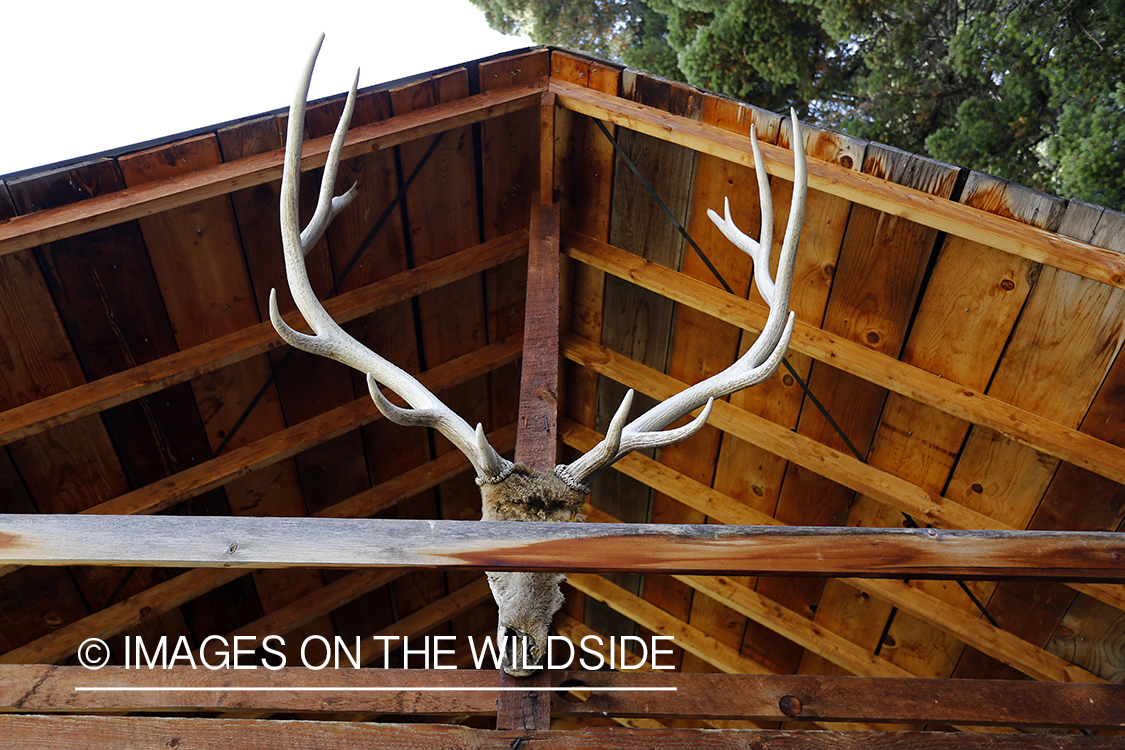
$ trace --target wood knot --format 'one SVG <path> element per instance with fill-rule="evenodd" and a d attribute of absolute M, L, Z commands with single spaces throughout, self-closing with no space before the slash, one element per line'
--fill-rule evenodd
<path fill-rule="evenodd" d="M 800 700 L 796 697 L 791 695 L 784 695 L 779 701 L 778 706 L 782 713 L 790 717 L 796 717 L 800 715 L 803 707 Z"/>

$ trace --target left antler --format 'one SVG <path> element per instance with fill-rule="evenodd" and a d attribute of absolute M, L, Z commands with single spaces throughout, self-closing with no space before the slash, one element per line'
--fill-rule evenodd
<path fill-rule="evenodd" d="M 304 260 L 334 217 L 350 203 L 357 193 L 355 185 L 340 197 L 333 197 L 334 185 L 344 140 L 354 106 L 358 76 L 353 83 L 342 115 L 333 137 L 323 175 L 318 203 L 314 216 L 304 231 L 300 231 L 297 208 L 305 105 L 313 68 L 323 40 L 322 34 L 307 63 L 290 113 L 282 183 L 281 228 L 288 281 L 295 303 L 315 333 L 311 336 L 295 331 L 284 322 L 278 310 L 275 290 L 271 290 L 270 313 L 273 324 L 281 337 L 295 348 L 336 360 L 367 374 L 368 387 L 375 404 L 386 418 L 399 424 L 433 427 L 443 434 L 467 456 L 478 473 L 477 483 L 493 483 L 503 480 L 513 465 L 501 456 L 489 445 L 479 424 L 475 430 L 414 378 L 350 336 L 329 316 L 312 290 Z M 379 383 L 383 383 L 403 398 L 412 408 L 402 409 L 390 403 L 379 390 Z"/>
<path fill-rule="evenodd" d="M 795 113 L 791 109 L 794 150 L 794 191 L 788 223 L 780 254 L 777 283 L 771 278 L 769 259 L 772 240 L 773 210 L 765 168 L 753 126 L 750 135 L 755 162 L 762 213 L 762 240 L 756 242 L 739 230 L 730 217 L 729 202 L 725 202 L 725 218 L 708 209 L 708 216 L 728 239 L 753 259 L 755 284 L 770 310 L 765 327 L 751 348 L 730 367 L 666 400 L 628 424 L 624 424 L 632 403 L 633 391 L 629 390 L 611 421 L 606 437 L 593 449 L 569 465 L 559 465 L 554 472 L 572 487 L 586 489 L 597 474 L 631 451 L 671 445 L 689 437 L 699 430 L 707 420 L 714 400 L 768 379 L 778 368 L 788 347 L 795 320 L 789 306 L 795 257 L 800 235 L 807 185 L 807 172 L 801 132 Z M 670 424 L 700 407 L 704 409 L 691 423 L 677 429 L 665 430 Z"/>

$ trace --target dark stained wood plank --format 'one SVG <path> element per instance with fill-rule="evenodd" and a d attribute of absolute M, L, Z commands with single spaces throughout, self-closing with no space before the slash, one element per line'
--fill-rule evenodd
<path fill-rule="evenodd" d="M 271 323 L 266 322 L 93 382 L 72 387 L 0 413 L 0 443 L 6 444 L 137 398 L 281 345 Z M 326 301 L 325 306 L 337 321 L 346 322 L 396 302 L 478 272 L 492 264 L 503 262 L 526 252 L 526 232 L 519 232 L 473 247 L 447 259 L 399 274 L 386 280 Z M 298 316 L 288 315 L 286 320 L 299 329 L 304 325 Z M 7 276 L 18 280 L 18 272 Z"/>
<path fill-rule="evenodd" d="M 42 356 L 59 357 L 50 366 L 56 373 L 35 375 L 44 396 L 62 379 L 99 378 L 176 349 L 136 226 L 126 224 L 35 249 L 44 278 L 35 283 L 27 266 L 6 269 L 15 272 L 5 281 L 26 286 L 11 299 L 22 308 L 19 314 L 39 317 L 34 335 Z M 189 466 L 207 456 L 189 391 L 185 389 L 106 413 L 100 421 L 94 418 L 10 446 L 15 463 L 42 512 L 73 512 L 135 486 L 158 480 L 180 465 Z M 122 177 L 113 162 L 104 160 L 35 178 L 28 178 L 11 187 L 17 208 L 28 210 L 68 205 L 123 188 Z M 88 605 L 95 610 L 111 602 L 115 595 L 131 596 L 166 578 L 162 571 L 114 572 L 83 567 L 70 571 Z M 154 626 L 175 635 L 189 632 L 181 617 L 171 613 Z M 43 289 L 43 279 L 59 312 L 42 310 L 32 297 Z M 225 511 L 221 496 L 200 497 L 199 511 Z M 61 319 L 69 344 L 56 337 L 54 322 Z M 81 447 L 68 444 L 81 433 L 88 443 Z M 72 499 L 67 484 L 90 482 L 86 490 L 77 485 Z M 10 260 L 18 264 L 28 253 L 16 253 Z M 19 333 L 12 331 L 12 349 L 18 347 Z M 11 373 L 14 387 L 21 387 L 17 371 Z M 74 346 L 73 355 L 55 349 Z"/>
<path fill-rule="evenodd" d="M 612 145 L 590 119 L 559 107 L 556 101 L 556 163 L 555 182 L 561 198 L 561 224 L 603 241 L 608 238 L 611 195 L 615 159 Z M 562 277 L 564 306 L 562 326 L 591 341 L 601 341 L 605 273 L 584 264 L 575 264 L 563 260 Z M 616 67 L 578 57 L 559 50 L 551 50 L 551 76 L 612 95 L 617 94 L 621 70 Z M 598 375 L 565 360 L 560 374 L 564 408 L 567 416 L 590 428 L 594 428 L 596 417 Z M 577 619 L 584 619 L 584 597 L 576 594 L 567 599 L 564 610 Z M 609 132 L 615 133 L 615 126 L 608 125 Z"/>
<path fill-rule="evenodd" d="M 0 656 L 0 662 L 17 663 L 22 661 L 53 662 L 71 655 L 86 638 L 119 631 L 137 620 L 141 621 L 184 602 L 184 610 L 194 610 L 198 597 L 215 588 L 236 580 L 249 571 L 229 571 L 229 575 L 201 569 L 187 572 L 82 620 L 65 625 L 15 651 Z M 438 482 L 469 470 L 469 463 L 459 454 L 453 454 L 461 460 L 452 463 L 446 455 L 325 510 L 323 517 L 364 518 L 424 492 Z M 490 442 L 500 450 L 509 450 L 515 439 L 515 430 L 514 425 L 489 435 Z M 234 618 L 219 619 L 209 610 L 212 620 L 205 632 L 223 633 Z M 382 622 L 375 627 L 361 627 L 359 634 L 365 637 L 387 624 Z M 261 618 L 243 627 L 249 628 L 261 622 Z M 263 618 L 271 619 L 287 607 Z M 25 568 L 31 571 L 53 570 L 44 568 Z M 368 620 L 377 620 L 367 608 Z M 368 600 L 365 605 L 379 604 Z M 384 599 L 381 606 L 390 606 Z"/>
<path fill-rule="evenodd" d="M 381 418 L 371 399 L 367 397 L 239 448 L 234 449 L 204 463 L 149 486 L 141 488 L 88 509 L 89 513 L 108 514 L 156 513 L 194 496 L 230 482 L 234 478 L 286 459 L 305 448 L 331 439 L 347 431 Z M 419 381 L 436 393 L 513 360 L 521 351 L 521 339 L 500 342 L 427 371 L 420 376 Z"/>
<path fill-rule="evenodd" d="M 174 740 L 190 747 L 251 750 L 315 746 L 330 750 L 363 747 L 505 750 L 526 742 L 544 750 L 616 747 L 625 748 L 704 748 L 719 750 L 782 746 L 795 750 L 856 749 L 897 750 L 947 747 L 953 742 L 963 749 L 992 748 L 999 750 L 1100 750 L 1118 747 L 1120 738 L 1092 736 L 960 734 L 907 732 L 899 733 L 754 730 L 638 729 L 619 727 L 590 727 L 572 731 L 496 731 L 449 725 L 358 723 L 332 723 L 329 727 L 310 721 L 263 722 L 255 720 L 72 716 L 0 716 L 0 730 L 29 750 L 49 750 L 80 745 L 95 750 L 128 746 L 162 745 Z"/>
<path fill-rule="evenodd" d="M 527 110 L 484 121 L 480 127 L 481 179 L 483 190 L 479 197 L 483 210 L 482 238 L 488 239 L 527 225 L 533 197 L 539 183 L 540 114 L 538 110 Z M 511 263 L 485 273 L 489 341 L 522 330 L 525 307 L 527 268 L 522 263 Z M 519 55 L 482 62 L 478 68 L 480 91 L 487 91 L 514 83 L 546 82 L 550 67 L 550 52 L 546 49 L 537 49 Z M 519 408 L 518 369 L 514 366 L 498 372 L 490 379 L 492 420 L 502 425 L 516 418 Z"/>
<path fill-rule="evenodd" d="M 505 750 L 526 742 L 544 750 L 616 747 L 625 748 L 706 748 L 718 750 L 781 746 L 795 750 L 856 749 L 897 750 L 948 747 L 952 741 L 962 748 L 1089 750 L 1118 747 L 1119 738 L 1091 736 L 959 734 L 906 732 L 901 733 L 752 730 L 638 729 L 619 727 L 590 727 L 572 731 L 496 731 L 444 725 L 360 723 L 333 723 L 327 729 L 322 723 L 305 721 L 266 722 L 253 720 L 70 716 L 0 716 L 0 729 L 29 750 L 48 750 L 79 745 L 93 749 L 165 744 L 173 739 L 188 746 L 246 750 L 315 746 L 330 750 L 363 747 Z"/>
<path fill-rule="evenodd" d="M 229 197 L 221 196 L 138 220 L 178 345 L 185 349 L 262 322 L 242 251 L 239 231 Z M 251 409 L 235 435 L 229 435 L 271 373 L 268 357 L 258 356 L 196 378 L 191 387 L 211 449 L 218 450 L 229 438 L 228 447 L 237 448 L 286 428 L 275 386 Z M 282 461 L 272 466 L 269 472 L 237 478 L 223 487 L 235 515 L 304 515 L 304 507 L 294 461 Z M 218 138 L 208 135 L 122 157 L 118 160 L 126 183 L 131 188 L 221 164 Z M 257 573 L 253 576 L 258 602 L 267 612 L 324 584 L 315 571 L 296 576 L 274 573 Z M 243 617 L 252 619 L 263 611 L 252 605 L 243 607 Z"/>
<path fill-rule="evenodd" d="M 962 723 L 1044 727 L 1119 728 L 1125 726 L 1125 689 L 1120 686 L 1021 681 L 832 677 L 586 671 L 550 670 L 547 684 L 556 688 L 550 708 L 557 715 L 644 716 L 819 721 L 882 721 Z M 92 672 L 81 667 L 19 666 L 0 667 L 0 711 L 117 711 L 250 710 L 449 715 L 493 713 L 497 697 L 497 672 L 490 670 L 417 670 L 385 669 L 311 670 L 293 664 L 277 670 L 191 670 L 185 668 L 131 671 L 116 666 Z M 329 702 L 316 693 L 276 690 L 291 687 L 322 687 L 339 695 Z M 163 688 L 159 693 L 113 692 L 120 685 Z M 566 700 L 561 684 L 584 696 L 579 700 Z M 271 688 L 257 692 L 237 688 Z M 75 691 L 75 685 L 96 690 Z M 440 685 L 442 692 L 425 690 Z"/>
<path fill-rule="evenodd" d="M 0 579 L 0 653 L 4 653 L 88 615 L 88 608 L 72 578 L 65 569 L 29 567 Z M 0 453 L 0 508 L 5 513 L 33 513 L 37 511 L 5 451 Z"/>
<path fill-rule="evenodd" d="M 551 471 L 557 463 L 557 430 L 559 339 L 559 204 L 544 205 L 535 203 L 531 210 L 527 308 L 524 331 L 524 355 L 521 374 L 519 431 L 515 459 L 538 471 Z"/>
<path fill-rule="evenodd" d="M 227 165 L 160 182 L 138 190 L 112 194 L 49 212 L 42 212 L 37 216 L 22 216 L 0 225 L 0 255 L 106 227 L 254 185 L 271 182 L 280 178 L 284 152 L 275 151 Z M 527 85 L 499 88 L 388 123 L 368 126 L 353 134 L 343 151 L 344 160 L 363 153 L 390 148 L 406 141 L 477 122 L 506 113 L 538 106 L 544 82 L 536 81 Z M 323 167 L 331 140 L 326 138 L 307 145 L 303 152 L 302 170 Z"/>
<path fill-rule="evenodd" d="M 480 240 L 472 128 L 467 126 L 447 131 L 435 148 L 433 137 L 403 143 L 398 149 L 402 181 L 421 168 L 405 197 L 406 236 L 412 264 L 421 265 L 476 244 Z M 444 288 L 419 295 L 415 302 L 418 357 L 429 368 L 482 347 L 488 341 L 482 275 L 472 274 Z M 469 73 L 465 68 L 455 68 L 390 91 L 390 103 L 396 118 L 440 104 L 461 100 L 470 94 Z M 481 501 L 475 485 L 461 477 L 439 484 L 435 493 L 418 498 L 411 510 L 402 507 L 396 517 L 478 519 Z M 395 585 L 400 615 L 414 612 L 471 580 L 460 574 L 445 576 L 429 572 L 417 572 Z M 443 393 L 443 402 L 470 424 L 491 424 L 487 374 Z M 376 423 L 373 429 L 386 431 L 383 439 L 402 440 L 404 429 Z M 445 439 L 435 435 L 432 447 L 438 456 L 455 449 Z M 376 433 L 368 429 L 368 443 L 372 445 Z M 428 452 L 429 448 L 424 441 L 417 449 Z M 401 331 L 388 330 L 387 336 L 401 335 Z M 409 465 L 405 454 L 399 465 Z M 432 149 L 428 162 L 421 162 Z M 441 221 L 432 218 L 440 212 Z"/>

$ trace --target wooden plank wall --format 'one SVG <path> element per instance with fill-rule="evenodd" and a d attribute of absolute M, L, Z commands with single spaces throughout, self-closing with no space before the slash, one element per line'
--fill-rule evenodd
<path fill-rule="evenodd" d="M 0 309 L 7 353 L 1 408 L 7 409 L 258 324 L 267 317 L 270 288 L 278 288 L 281 310 L 293 309 L 284 278 L 277 220 L 280 182 L 263 184 L 37 248 L 4 255 Z M 218 448 L 241 455 L 287 428 L 365 403 L 372 411 L 363 380 L 338 363 L 298 353 L 269 380 L 284 351 L 259 355 L 154 394 L 6 446 L 0 466 L 5 512 L 77 512 L 129 493 L 155 489 L 165 478 L 205 464 Z M 268 617 L 274 632 L 365 635 L 393 625 L 480 578 L 478 573 L 421 572 L 361 581 L 333 571 L 193 572 L 172 580 L 160 569 L 83 568 L 70 571 L 29 568 L 0 577 L 0 604 L 5 614 L 3 651 L 56 660 L 72 655 L 78 635 L 152 635 L 221 634 Z M 271 459 L 258 471 L 228 471 L 211 491 L 182 493 L 173 512 L 292 516 L 342 512 L 375 504 L 391 516 L 464 518 L 479 515 L 479 494 L 463 472 L 464 461 L 440 461 L 452 448 L 442 439 L 366 416 L 363 428 L 303 442 L 311 447 L 293 458 Z M 485 233 L 480 224 L 483 202 L 478 190 L 479 137 L 468 125 L 450 132 L 339 288 L 343 293 L 527 226 L 526 210 Z M 479 273 L 413 300 L 397 303 L 347 325 L 351 333 L 412 373 L 444 365 L 456 380 L 475 367 L 480 374 L 442 396 L 469 419 L 493 426 L 488 369 L 471 363 L 490 338 L 501 343 L 509 330 L 487 323 L 485 274 Z M 190 139 L 0 186 L 0 220 L 280 149 L 286 117 L 267 116 Z M 359 181 L 360 196 L 309 255 L 310 276 L 323 299 L 434 139 L 430 136 L 343 163 L 337 190 Z M 477 71 L 455 67 L 396 89 L 369 91 L 359 97 L 353 127 L 471 95 Z M 494 604 L 463 597 L 445 618 L 418 621 L 448 634 L 450 617 L 460 617 L 457 632 L 486 633 L 496 625 Z M 332 132 L 342 107 L 340 99 L 309 107 L 306 128 L 308 138 Z M 303 220 L 312 215 L 320 169 L 304 174 L 301 187 Z M 419 477 L 389 490 L 391 502 L 363 496 L 411 471 Z M 511 301 L 523 293 L 502 284 L 510 319 L 523 320 Z M 232 437 L 235 424 L 263 385 L 264 395 Z M 497 447 L 510 451 L 514 431 L 495 438 Z M 121 613 L 98 610 L 128 600 Z M 517 169 L 515 183 L 530 184 Z M 394 508 L 395 497 L 411 498 Z"/>
<path fill-rule="evenodd" d="M 793 306 L 802 321 L 1042 416 L 1121 445 L 1119 380 L 1125 365 L 1112 366 L 1121 348 L 1120 304 L 1115 289 L 1049 268 L 1047 276 L 1067 279 L 1037 291 L 1045 269 L 1031 261 L 812 190 L 809 214 L 820 219 L 804 228 Z M 870 464 L 1014 528 L 1069 528 L 1075 516 L 1093 514 L 1081 528 L 1119 529 L 1123 514 L 1121 485 L 1041 455 L 1021 444 L 826 366 L 791 352 L 789 358 Z M 984 618 L 957 583 L 926 582 L 911 586 L 927 599 L 886 588 L 855 588 L 847 582 L 772 579 L 734 581 L 756 589 L 768 606 L 799 614 L 885 660 L 884 674 L 900 668 L 922 676 L 1018 675 L 1038 669 L 1026 661 L 1019 672 L 963 643 L 976 640 L 965 627 L 949 625 L 955 610 Z M 684 444 L 660 451 L 659 458 L 680 482 L 698 481 L 786 523 L 897 526 L 911 523 L 901 512 L 727 434 L 703 432 Z M 806 147 L 809 155 L 1053 232 L 1114 249 L 1108 228 L 1121 217 L 1044 195 L 982 175 L 812 128 Z M 613 307 L 615 288 L 631 285 L 611 275 L 606 283 L 603 319 L 582 307 L 599 302 L 574 290 L 571 329 L 685 382 L 696 382 L 733 359 L 720 322 L 684 307 L 660 316 L 636 314 L 638 301 Z M 1046 584 L 971 585 L 1006 632 L 1067 657 L 1107 679 L 1123 673 L 1122 663 L 1112 655 L 1125 619 L 1109 603 Z M 687 585 L 647 579 L 644 599 L 779 672 L 831 673 L 855 670 L 823 644 L 805 653 L 794 630 L 748 622 L 722 596 L 696 596 Z M 733 397 L 732 401 L 845 454 L 850 451 L 786 373 Z M 687 226 L 720 266 L 726 261 L 698 208 L 733 166 L 716 159 L 717 177 L 709 176 L 709 155 L 696 156 Z M 617 518 L 633 513 L 650 490 L 624 475 L 656 477 L 638 464 L 635 470 L 607 473 L 594 493 L 593 504 Z M 628 220 L 655 234 L 672 231 L 666 217 L 638 216 L 638 207 L 619 196 L 626 186 L 617 164 L 610 228 Z M 669 522 L 701 521 L 705 515 L 652 490 L 651 518 Z M 774 180 L 776 244 L 783 232 L 792 183 Z M 726 102 L 702 94 L 703 122 L 733 129 L 715 114 Z M 713 275 L 686 250 L 680 270 L 714 285 Z M 654 253 L 659 241 L 635 250 L 628 234 L 611 231 L 608 242 L 637 254 Z M 716 664 L 686 653 L 680 666 L 684 670 L 714 669 Z M 648 100 L 660 109 L 674 112 L 676 97 L 665 93 Z M 1007 510 L 1017 483 L 1025 495 L 1022 514 Z M 600 428 L 618 403 L 603 403 L 605 383 L 599 393 Z M 607 335 L 611 321 L 622 320 L 624 347 Z M 984 470 L 1008 472 L 987 482 L 961 478 Z M 641 606 L 620 601 L 619 610 L 641 623 Z M 620 632 L 621 621 L 586 618 L 598 628 Z M 748 279 L 734 272 L 727 278 L 743 296 Z M 1073 358 L 1051 348 L 1062 340 L 1075 350 Z M 1030 609 L 1040 595 L 1051 608 L 1043 614 Z M 1021 477 L 1030 469 L 1043 477 L 1023 486 Z M 785 121 L 779 141 L 787 147 L 790 129 Z M 755 218 L 739 220 L 754 235 Z M 637 86 L 625 86 L 622 94 L 636 98 Z M 675 161 L 660 159 L 662 171 Z"/>

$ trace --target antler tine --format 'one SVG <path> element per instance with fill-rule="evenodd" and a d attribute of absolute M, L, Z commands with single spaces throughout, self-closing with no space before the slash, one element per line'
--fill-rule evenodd
<path fill-rule="evenodd" d="M 321 34 L 305 67 L 290 114 L 282 181 L 281 210 L 281 230 L 288 283 L 297 306 L 315 334 L 309 335 L 294 330 L 284 322 L 278 309 L 275 289 L 270 292 L 270 318 L 282 339 L 297 349 L 336 360 L 367 374 L 369 389 L 376 405 L 386 418 L 398 424 L 430 426 L 441 432 L 468 457 L 478 474 L 478 482 L 499 481 L 513 465 L 504 459 L 487 443 L 480 425 L 473 429 L 412 376 L 383 358 L 346 333 L 327 313 L 312 289 L 304 259 L 338 213 L 352 201 L 357 193 L 355 184 L 343 196 L 333 197 L 335 180 L 345 137 L 354 107 L 358 80 L 358 71 L 330 146 L 316 210 L 304 232 L 299 229 L 298 199 L 305 105 L 314 65 L 324 38 Z M 380 382 L 401 396 L 413 408 L 403 409 L 390 403 L 377 388 Z"/>
<path fill-rule="evenodd" d="M 757 288 L 771 310 L 762 332 L 747 352 L 728 368 L 659 404 L 624 427 L 622 423 L 632 400 L 632 390 L 627 394 L 600 444 L 571 464 L 556 467 L 556 474 L 570 485 L 586 489 L 595 475 L 632 450 L 668 446 L 691 436 L 701 428 L 709 416 L 714 400 L 768 379 L 778 368 L 787 350 L 795 322 L 795 314 L 788 309 L 807 188 L 807 169 L 799 123 L 793 109 L 794 192 L 786 233 L 783 239 L 776 282 L 770 277 L 769 260 L 772 235 L 773 210 L 766 173 L 753 127 L 751 133 L 762 211 L 762 242 L 756 242 L 738 230 L 731 219 L 727 202 L 724 219 L 709 210 L 708 215 L 725 236 L 752 258 Z M 703 405 L 704 409 L 690 424 L 672 430 L 664 430 L 669 424 Z"/>

